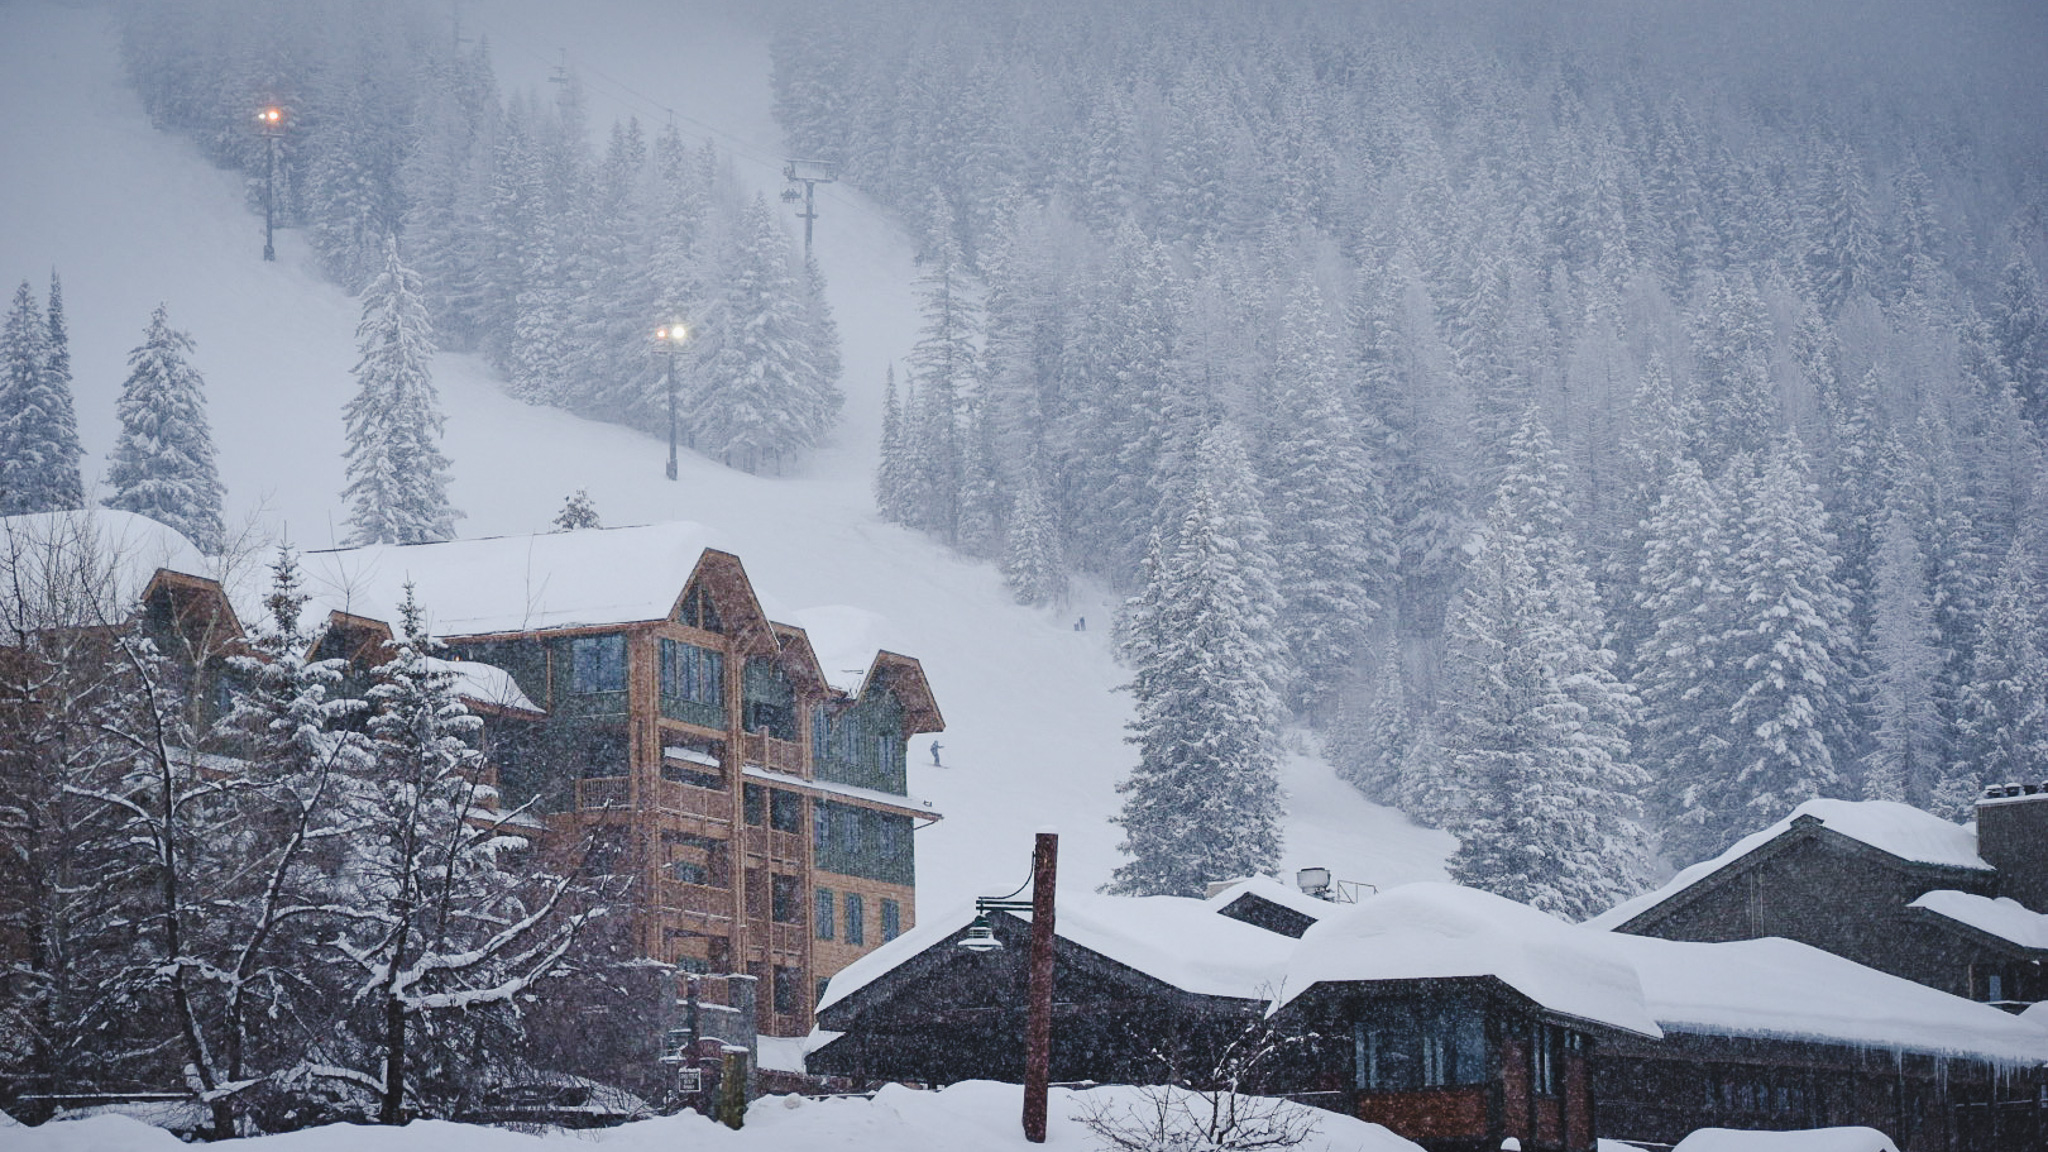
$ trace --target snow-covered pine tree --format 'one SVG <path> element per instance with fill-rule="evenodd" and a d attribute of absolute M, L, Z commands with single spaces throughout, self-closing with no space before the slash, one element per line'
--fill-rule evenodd
<path fill-rule="evenodd" d="M 1866 694 L 1871 748 L 1862 759 L 1862 794 L 1865 798 L 1899 801 L 1927 808 L 1949 757 L 1936 704 L 1936 678 L 1941 666 L 1932 606 L 1927 590 L 1927 572 L 1910 506 L 1895 492 L 1880 534 L 1876 557 L 1869 683 Z"/>
<path fill-rule="evenodd" d="M 153 312 L 142 343 L 128 353 L 130 371 L 117 406 L 121 429 L 111 457 L 107 482 L 112 492 L 102 500 L 106 506 L 142 515 L 176 529 L 204 553 L 215 554 L 223 545 L 222 499 L 225 491 L 219 480 L 200 374 L 185 359 L 194 346 L 189 334 L 169 327 L 166 307 L 161 304 Z"/>
<path fill-rule="evenodd" d="M 1277 728 L 1280 718 L 1274 626 L 1278 597 L 1272 581 L 1272 561 L 1251 467 L 1234 431 L 1219 427 L 1203 437 L 1194 489 L 1180 502 L 1186 513 L 1171 533 L 1157 535 L 1146 565 L 1147 581 L 1124 626 L 1123 658 L 1132 667 L 1136 714 L 1127 739 L 1139 748 L 1139 764 L 1118 787 L 1126 800 L 1116 821 L 1126 835 L 1119 849 L 1131 858 L 1116 869 L 1109 890 L 1130 895 L 1199 895 L 1208 881 L 1246 876 L 1273 868 L 1280 848 Z"/>
<path fill-rule="evenodd" d="M 2025 247 L 2016 243 L 1999 280 L 1997 297 L 1989 305 L 1989 316 L 1998 352 L 2024 402 L 2026 416 L 2038 428 L 2048 428 L 2048 303 L 2045 299 L 2039 275 Z"/>
<path fill-rule="evenodd" d="M 967 405 L 958 528 L 958 548 L 968 556 L 999 559 L 1004 551 L 1003 529 L 1011 508 L 998 451 L 991 398 L 984 392 L 977 394 Z"/>
<path fill-rule="evenodd" d="M 1833 314 L 1855 291 L 1867 291 L 1878 272 L 1878 236 L 1870 204 L 1870 193 L 1859 156 L 1847 144 L 1825 149 L 1806 200 L 1811 216 L 1805 223 L 1809 246 L 1805 255 L 1806 272 L 1824 308 Z"/>
<path fill-rule="evenodd" d="M 792 264 L 788 241 L 764 197 L 757 195 L 745 208 L 721 259 L 718 291 L 700 330 L 706 338 L 693 348 L 693 368 L 698 386 L 690 403 L 689 422 L 694 447 L 750 472 L 815 446 L 834 423 L 841 398 L 835 386 L 821 378 L 815 356 L 817 344 Z"/>
<path fill-rule="evenodd" d="M 1347 699 L 1339 718 L 1324 741 L 1325 756 L 1343 777 L 1373 802 L 1395 807 L 1427 820 L 1419 808 L 1411 808 L 1402 790 L 1402 766 L 1416 731 L 1416 718 L 1412 715 L 1398 638 L 1388 629 L 1374 650 L 1370 698 L 1361 704 Z"/>
<path fill-rule="evenodd" d="M 1486 527 L 1486 540 L 1449 625 L 1449 688 L 1439 704 L 1441 739 L 1463 800 L 1449 821 L 1461 844 L 1449 863 L 1454 878 L 1561 915 L 1581 919 L 1638 890 L 1647 873 L 1647 838 L 1638 816 L 1644 775 L 1633 761 L 1627 731 L 1637 712 L 1634 694 L 1612 673 L 1613 655 L 1600 647 L 1605 623 L 1572 531 L 1562 461 L 1532 409 L 1507 445 L 1507 462 Z"/>
<path fill-rule="evenodd" d="M 401 261 L 396 240 L 387 238 L 384 269 L 363 293 L 363 316 L 356 333 L 360 359 L 354 369 L 359 391 L 347 406 L 346 499 L 350 501 L 350 544 L 417 543 L 450 539 L 459 513 L 450 506 L 446 495 L 448 460 L 438 449 L 444 421 L 431 377 L 432 332 L 416 276 Z"/>
<path fill-rule="evenodd" d="M 373 712 L 368 725 L 375 758 L 358 834 L 350 839 L 344 875 L 353 888 L 345 926 L 331 946 L 352 973 L 351 1022 L 357 1042 L 356 1068 L 381 1083 L 379 1122 L 398 1124 L 422 1102 L 443 1107 L 473 1092 L 482 1066 L 498 1058 L 526 1002 L 562 961 L 591 912 L 566 910 L 571 884 L 522 859 L 526 836 L 507 823 L 494 791 L 479 782 L 482 755 L 473 745 L 481 723 L 455 695 L 456 673 L 434 651 L 421 608 L 408 585 L 389 661 L 379 668 L 368 696 Z"/>
<path fill-rule="evenodd" d="M 1705 789 L 1723 774 L 1733 737 L 1728 725 L 1734 681 L 1726 669 L 1725 639 L 1735 620 L 1732 562 L 1736 539 L 1721 493 L 1703 476 L 1697 460 L 1678 458 L 1645 527 L 1644 559 L 1636 593 L 1636 611 L 1648 628 L 1637 648 L 1630 680 L 1642 704 L 1637 748 L 1642 763 L 1653 766 L 1651 787 L 1659 806 L 1667 857 L 1684 864 L 1705 857 L 1720 828 L 1709 833 Z"/>
<path fill-rule="evenodd" d="M 961 510 L 969 455 L 967 417 L 971 398 L 980 380 L 981 311 L 969 285 L 967 264 L 954 238 L 951 215 L 935 197 L 937 219 L 932 223 L 933 235 L 916 286 L 922 323 L 909 360 L 910 382 L 918 389 L 923 402 L 911 427 L 912 463 L 924 475 L 920 486 L 930 503 L 912 510 L 916 524 L 951 545 L 959 542 Z"/>
<path fill-rule="evenodd" d="M 905 410 L 898 404 L 894 367 L 893 362 L 886 368 L 884 404 L 877 467 L 873 482 L 873 490 L 878 514 L 890 522 L 908 525 L 913 523 L 909 495 L 911 465 L 906 456 L 906 427 Z"/>
<path fill-rule="evenodd" d="M 1721 638 L 1734 691 L 1728 716 L 1733 742 L 1725 776 L 1708 782 L 1707 822 L 1716 852 L 1746 832 L 1769 824 L 1806 799 L 1843 792 L 1841 754 L 1851 729 L 1849 665 L 1855 654 L 1848 620 L 1849 602 L 1833 576 L 1839 564 L 1823 508 L 1808 476 L 1805 452 L 1795 434 L 1786 434 L 1755 471 L 1742 477 L 1742 547 L 1733 555 L 1730 572 L 1737 610 L 1735 627 Z"/>
<path fill-rule="evenodd" d="M 268 616 L 254 631 L 249 653 L 228 658 L 239 684 L 221 728 L 246 769 L 240 782 L 239 810 L 247 816 L 234 842 L 235 856 L 248 889 L 216 910 L 212 926 L 220 945 L 220 1048 L 224 1074 L 233 1082 L 266 1075 L 298 1081 L 346 1058 L 329 1032 L 348 989 L 320 956 L 340 926 L 332 913 L 352 896 L 328 864 L 357 830 L 370 760 L 368 739 L 351 725 L 365 705 L 345 692 L 343 660 L 309 660 L 300 621 L 306 601 L 296 557 L 288 545 L 279 547 L 265 604 Z"/>
<path fill-rule="evenodd" d="M 79 462 L 82 452 L 77 433 L 70 386 L 68 349 L 60 343 L 63 323 L 61 305 L 46 316 L 40 311 L 28 281 L 21 282 L 0 333 L 0 513 L 13 514 L 82 508 L 84 500 Z"/>
<path fill-rule="evenodd" d="M 1353 670 L 1368 633 L 1382 614 L 1382 591 L 1395 565 L 1393 534 L 1380 481 L 1359 439 L 1340 390 L 1338 341 L 1313 282 L 1302 281 L 1289 297 L 1263 416 L 1265 432 L 1259 455 L 1282 597 L 1279 630 L 1290 660 L 1285 699 L 1299 714 L 1313 718 L 1330 704 Z"/>
<path fill-rule="evenodd" d="M 1961 695 L 1962 754 L 1947 779 L 1941 780 L 1934 806 L 1938 812 L 1967 813 L 1985 784 L 2012 781 L 2037 781 L 2048 775 L 2048 642 L 2044 642 L 2040 597 L 2033 570 L 2036 562 L 2025 540 L 2011 544 L 1992 584 L 1982 614 L 1971 673 Z"/>
<path fill-rule="evenodd" d="M 594 502 L 586 490 L 580 488 L 565 499 L 564 505 L 553 521 L 554 531 L 570 531 L 602 527 L 601 519 Z"/>
<path fill-rule="evenodd" d="M 1045 489 L 1042 470 L 1034 459 L 1026 470 L 1024 482 L 1008 522 L 1002 572 L 1017 602 L 1031 606 L 1056 605 L 1064 602 L 1067 591 L 1067 580 L 1059 533 Z"/>

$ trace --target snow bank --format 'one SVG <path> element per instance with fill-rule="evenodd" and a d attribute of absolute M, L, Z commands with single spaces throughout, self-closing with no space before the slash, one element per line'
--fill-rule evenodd
<path fill-rule="evenodd" d="M 1585 922 L 1591 927 L 1608 930 L 1617 928 L 1786 833 L 1799 818 L 1810 815 L 1831 830 L 1908 862 L 1989 872 L 1992 868 L 1977 854 L 1975 831 L 1907 805 L 1893 802 L 1814 799 L 1800 804 L 1791 814 L 1766 829 L 1746 837 L 1713 859 L 1688 866 L 1659 888 L 1627 900 Z"/>
<path fill-rule="evenodd" d="M 1910 903 L 1909 907 L 1922 909 L 2030 949 L 2048 949 L 2048 915 L 2036 912 L 2009 898 L 1994 898 L 1953 890 L 1935 890 L 1924 894 Z"/>
<path fill-rule="evenodd" d="M 1608 945 L 1609 937 L 1569 925 L 1541 911 L 1495 895 L 1450 884 L 1419 883 L 1371 896 L 1347 913 L 1322 921 L 1308 930 L 1285 971 L 1284 996 L 1275 1006 L 1283 1006 L 1319 983 L 1493 976 L 1552 1012 L 1652 1036 L 1662 1035 L 1633 968 Z"/>
<path fill-rule="evenodd" d="M 569 1151 L 594 1145 L 611 1152 L 671 1152 L 682 1148 L 732 1152 L 820 1152 L 885 1149 L 891 1152 L 995 1152 L 1043 1148 L 1093 1152 L 1100 1144 L 1073 1116 L 1091 1100 L 1135 1098 L 1135 1089 L 1105 1086 L 1084 1092 L 1056 1089 L 1051 1092 L 1047 1143 L 1028 1145 L 1020 1132 L 1021 1090 L 1017 1085 L 971 1080 L 934 1092 L 887 1086 L 872 1099 L 769 1097 L 753 1103 L 743 1129 L 734 1131 L 692 1114 L 654 1119 L 607 1130 L 536 1137 L 496 1129 L 439 1122 L 419 1122 L 398 1129 L 339 1125 L 213 1146 L 251 1152 L 542 1152 L 540 1144 Z M 123 1117 L 104 1117 L 10 1132 L 9 1152 L 157 1152 L 186 1147 L 165 1132 Z M 1317 1110 L 1317 1132 L 1299 1146 L 1300 1152 L 1418 1152 L 1418 1146 L 1375 1124 Z"/>
<path fill-rule="evenodd" d="M 2033 1064 L 2048 1060 L 2048 1031 L 2034 1022 L 1872 969 L 1804 944 L 1779 938 L 1705 944 L 1608 933 L 1615 951 L 1635 966 L 1648 1010 L 1664 1028 L 1690 1033 L 1783 1038 L 1894 1051 L 1907 1051 Z"/>
<path fill-rule="evenodd" d="M 1697 1130 L 1675 1146 L 1673 1152 L 1898 1152 L 1897 1146 L 1883 1132 L 1865 1127 L 1839 1127 L 1799 1131 L 1769 1132 L 1712 1128 Z"/>

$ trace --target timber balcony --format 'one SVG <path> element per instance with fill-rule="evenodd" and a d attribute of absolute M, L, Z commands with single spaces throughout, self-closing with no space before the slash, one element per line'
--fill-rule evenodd
<path fill-rule="evenodd" d="M 629 800 L 629 784 L 627 776 L 584 778 L 575 781 L 576 808 L 583 810 L 627 807 Z"/>
<path fill-rule="evenodd" d="M 794 775 L 803 775 L 804 761 L 802 745 L 798 742 L 778 739 L 763 732 L 742 733 L 741 746 L 744 763 L 763 766 L 772 770 Z"/>

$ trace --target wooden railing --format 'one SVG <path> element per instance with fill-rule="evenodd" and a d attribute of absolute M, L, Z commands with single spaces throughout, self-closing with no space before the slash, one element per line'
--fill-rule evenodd
<path fill-rule="evenodd" d="M 742 746 L 745 763 L 767 767 L 772 770 L 800 776 L 804 774 L 804 762 L 801 742 L 780 740 L 761 732 L 742 733 Z"/>
<path fill-rule="evenodd" d="M 576 781 L 576 804 L 579 809 L 595 809 L 613 807 L 626 807 L 629 801 L 629 778 L 622 777 L 584 778 Z"/>
<path fill-rule="evenodd" d="M 730 793 L 692 787 L 668 780 L 659 780 L 657 784 L 657 804 L 661 809 L 728 823 L 732 821 L 733 801 Z"/>

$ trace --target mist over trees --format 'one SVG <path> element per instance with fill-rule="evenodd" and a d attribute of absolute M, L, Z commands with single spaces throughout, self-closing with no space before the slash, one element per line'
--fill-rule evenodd
<path fill-rule="evenodd" d="M 746 197 L 709 142 L 693 148 L 673 124 L 653 132 L 634 119 L 616 123 L 594 144 L 580 87 L 571 75 L 542 96 L 499 92 L 488 40 L 451 37 L 445 8 L 345 0 L 281 6 L 249 0 L 178 0 L 124 8 L 121 27 L 127 71 L 157 126 L 190 135 L 214 162 L 247 173 L 251 204 L 262 205 L 267 141 L 251 129 L 257 108 L 279 106 L 288 125 L 277 144 L 276 193 L 280 225 L 301 231 L 322 269 L 352 293 L 365 289 L 386 270 L 386 240 L 395 237 L 405 264 L 417 273 L 436 348 L 482 353 L 520 398 L 666 435 L 668 386 L 651 335 L 661 325 L 684 320 L 693 336 L 678 359 L 684 435 L 692 448 L 745 470 L 785 468 L 829 435 L 839 407 L 837 337 L 815 273 L 794 250 L 784 225 Z"/>
<path fill-rule="evenodd" d="M 977 554 L 1003 556 L 1020 601 L 1047 601 L 1046 559 L 1136 593 L 1140 620 L 1161 612 L 1146 541 L 1172 538 L 1185 514 L 1186 446 L 1211 427 L 1235 427 L 1254 464 L 1283 597 L 1270 620 L 1284 701 L 1368 795 L 1460 832 L 1467 879 L 1536 873 L 1484 855 L 1509 825 L 1568 810 L 1587 821 L 1548 857 L 1585 865 L 1514 896 L 1580 913 L 1637 883 L 1653 833 L 1679 863 L 1712 852 L 1812 795 L 1897 798 L 1958 817 L 1986 779 L 2043 775 L 2048 753 L 2016 691 L 2039 666 L 2043 623 L 2043 307 L 2038 268 L 2048 256 L 2040 97 L 2025 60 L 2045 39 L 2038 13 L 1943 6 L 1530 7 L 1023 3 L 995 8 L 877 0 L 785 22 L 774 44 L 777 110 L 794 148 L 894 206 L 923 237 L 926 268 L 978 304 L 979 360 L 958 371 L 913 363 L 891 436 L 931 447 L 885 454 L 876 489 L 882 513 Z M 963 538 L 955 516 L 986 485 L 1002 548 Z M 926 347 L 947 330 L 926 288 Z"/>

